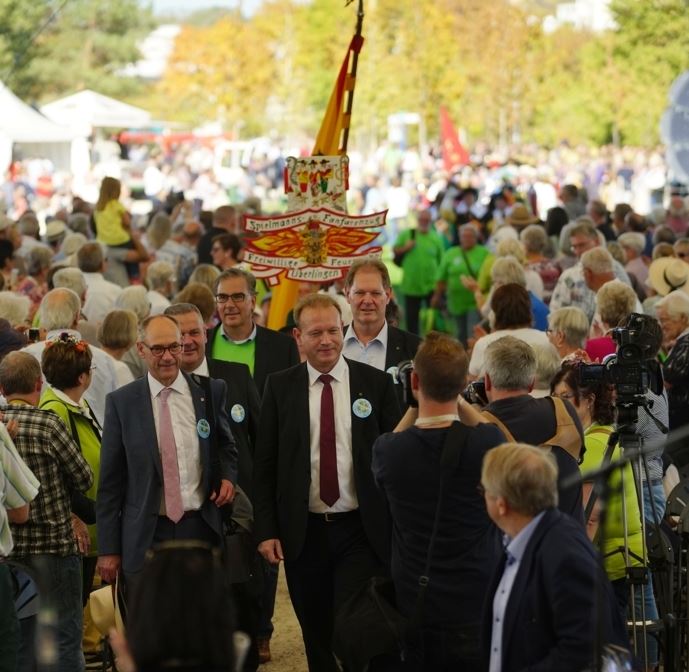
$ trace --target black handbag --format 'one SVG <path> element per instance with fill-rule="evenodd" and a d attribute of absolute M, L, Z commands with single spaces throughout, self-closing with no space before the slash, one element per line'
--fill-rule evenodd
<path fill-rule="evenodd" d="M 419 631 L 422 619 L 425 594 L 431 579 L 430 574 L 433 551 L 437 534 L 446 476 L 458 463 L 469 433 L 468 427 L 456 421 L 448 430 L 441 457 L 441 478 L 433 525 L 424 570 L 418 581 L 419 588 L 414 613 L 409 618 L 397 609 L 393 580 L 388 577 L 373 577 L 343 604 L 337 614 L 333 643 L 333 650 L 348 672 L 365 672 L 373 658 L 386 654 L 395 656 L 404 662 L 407 641 Z"/>

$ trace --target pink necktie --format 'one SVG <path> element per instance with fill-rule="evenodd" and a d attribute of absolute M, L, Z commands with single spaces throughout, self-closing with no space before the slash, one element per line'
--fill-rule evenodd
<path fill-rule="evenodd" d="M 173 430 L 168 398 L 172 391 L 172 388 L 164 388 L 159 394 L 158 398 L 160 403 L 159 426 L 159 443 L 163 473 L 165 506 L 167 517 L 176 524 L 184 515 L 180 483 L 179 469 L 177 459 L 177 450 Z"/>
<path fill-rule="evenodd" d="M 321 397 L 320 422 L 320 499 L 330 507 L 339 499 L 340 495 L 337 468 L 336 438 L 335 429 L 334 406 L 333 394 L 331 384 L 333 377 L 328 374 L 323 374 L 319 378 L 323 385 Z"/>

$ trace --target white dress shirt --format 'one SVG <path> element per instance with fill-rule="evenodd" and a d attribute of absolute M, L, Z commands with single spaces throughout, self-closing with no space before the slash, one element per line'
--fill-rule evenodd
<path fill-rule="evenodd" d="M 89 322 L 97 323 L 102 321 L 110 310 L 113 308 L 116 300 L 122 292 L 122 288 L 116 284 L 105 279 L 101 273 L 83 273 L 87 287 L 86 296 L 82 309 L 83 313 Z"/>
<path fill-rule="evenodd" d="M 385 370 L 386 353 L 388 341 L 388 325 L 386 320 L 382 328 L 378 334 L 365 345 L 359 340 L 354 331 L 353 325 L 349 325 L 344 338 L 343 355 L 348 358 L 374 367 L 382 371 Z"/>
<path fill-rule="evenodd" d="M 171 304 L 171 303 L 164 295 L 157 291 L 153 290 L 149 290 L 147 293 L 147 297 L 151 307 L 150 311 L 150 315 L 158 315 L 163 313 Z"/>
<path fill-rule="evenodd" d="M 180 372 L 174 382 L 169 386 L 172 391 L 168 398 L 168 402 L 172 423 L 173 433 L 177 450 L 177 457 L 183 506 L 185 511 L 201 509 L 204 499 L 202 480 L 202 472 L 196 415 L 190 388 L 184 376 Z M 156 434 L 159 435 L 160 404 L 158 397 L 164 386 L 148 373 L 148 377 Z M 161 500 L 161 514 L 164 503 L 164 496 Z"/>
<path fill-rule="evenodd" d="M 349 367 L 341 355 L 338 361 L 329 373 L 333 378 L 331 385 L 333 394 L 337 460 L 337 469 L 340 498 L 330 507 L 320 499 L 320 417 L 323 383 L 318 380 L 321 374 L 307 362 L 309 382 L 310 453 L 311 457 L 311 480 L 309 492 L 309 511 L 317 513 L 350 511 L 359 508 L 354 481 L 351 436 L 351 401 L 349 379 Z"/>

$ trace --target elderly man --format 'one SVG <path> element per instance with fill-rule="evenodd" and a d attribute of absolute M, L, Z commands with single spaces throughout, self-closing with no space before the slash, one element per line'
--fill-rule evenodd
<path fill-rule="evenodd" d="M 147 318 L 141 323 L 137 348 L 140 356 L 146 363 L 148 374 L 108 396 L 101 452 L 101 471 L 97 498 L 98 568 L 103 579 L 111 583 L 121 570 L 127 578 L 135 577 L 143 565 L 146 552 L 153 544 L 169 540 L 191 539 L 218 545 L 222 534 L 219 507 L 232 501 L 237 474 L 237 451 L 229 426 L 225 403 L 226 387 L 222 381 L 211 380 L 212 399 L 206 400 L 203 390 L 180 370 L 182 345 L 179 325 L 172 316 L 160 315 Z M 211 468 L 216 462 L 218 471 L 214 474 Z"/>
<path fill-rule="evenodd" d="M 11 352 L 0 363 L 0 390 L 9 404 L 1 410 L 5 420 L 19 425 L 15 441 L 19 453 L 42 486 L 30 509 L 28 523 L 11 527 L 14 540 L 13 559 L 36 572 L 41 597 L 57 612 L 58 672 L 80 672 L 85 664 L 81 648 L 82 630 L 82 594 L 81 561 L 71 514 L 71 496 L 73 492 L 85 492 L 93 484 L 93 474 L 80 449 L 59 417 L 51 412 L 36 408 L 39 402 L 42 384 L 41 369 L 36 359 L 24 352 Z M 23 631 L 20 656 L 24 661 L 18 669 L 33 669 L 34 645 L 31 627 Z M 88 535 L 83 529 L 79 534 Z"/>
<path fill-rule="evenodd" d="M 510 443 L 494 448 L 484 458 L 481 480 L 488 515 L 505 535 L 505 553 L 488 591 L 487 608 L 484 612 L 484 631 L 483 644 L 489 672 L 508 672 L 527 669 L 566 672 L 577 672 L 592 665 L 596 631 L 599 627 L 604 642 L 626 647 L 626 636 L 612 594 L 612 590 L 600 566 L 597 552 L 588 539 L 583 527 L 557 510 L 558 498 L 557 486 L 558 470 L 553 456 L 531 445 Z M 602 622 L 598 622 L 595 601 L 597 586 L 601 586 L 605 603 Z"/>
<path fill-rule="evenodd" d="M 348 326 L 344 338 L 343 354 L 350 359 L 365 363 L 383 371 L 389 371 L 402 361 L 412 359 L 420 343 L 418 336 L 389 325 L 385 317 L 386 308 L 392 297 L 390 278 L 386 266 L 379 260 L 373 258 L 355 262 L 351 267 L 345 281 L 345 292 L 352 311 L 352 323 Z M 402 401 L 401 384 L 396 386 L 400 405 Z"/>
<path fill-rule="evenodd" d="M 595 292 L 588 288 L 584 275 L 584 270 L 581 261 L 562 273 L 553 292 L 550 304 L 551 311 L 567 306 L 573 306 L 582 309 L 589 320 L 592 320 L 595 312 Z M 587 217 L 571 228 L 570 237 L 572 250 L 579 260 L 585 252 L 600 246 L 598 231 Z M 616 278 L 630 285 L 629 276 L 619 262 L 613 260 L 613 273 Z"/>
<path fill-rule="evenodd" d="M 91 242 L 82 246 L 77 253 L 77 265 L 84 275 L 87 287 L 87 294 L 82 311 L 90 322 L 101 322 L 104 317 L 113 307 L 115 302 L 122 290 L 120 286 L 105 279 L 103 273 L 105 264 L 104 260 L 103 249 L 99 243 Z"/>
<path fill-rule="evenodd" d="M 233 268 L 223 272 L 217 279 L 214 291 L 218 313 L 221 323 L 209 335 L 206 354 L 209 358 L 246 364 L 250 369 L 258 390 L 262 394 L 267 376 L 272 373 L 291 367 L 300 361 L 295 342 L 290 336 L 256 325 L 254 321 L 254 311 L 256 304 L 256 279 L 252 274 L 239 268 Z"/>
<path fill-rule="evenodd" d="M 336 612 L 340 606 L 372 576 L 385 573 L 389 558 L 389 524 L 384 502 L 374 483 L 371 465 L 373 441 L 382 433 L 393 429 L 400 415 L 391 377 L 369 366 L 342 357 L 342 325 L 339 304 L 327 294 L 309 294 L 295 306 L 295 334 L 306 362 L 270 376 L 263 397 L 254 468 L 255 534 L 261 554 L 274 565 L 284 560 L 291 600 L 300 623 L 310 672 L 335 672 L 338 668 L 331 649 Z"/>
<path fill-rule="evenodd" d="M 61 288 L 49 291 L 41 302 L 38 313 L 41 326 L 47 331 L 46 339 L 57 337 L 62 331 L 71 333 L 81 340 L 81 335 L 77 329 L 81 311 L 81 300 L 71 289 Z M 99 348 L 91 345 L 94 367 L 91 383 L 84 396 L 100 425 L 102 425 L 104 417 L 106 395 L 116 389 L 118 385 L 116 372 L 112 357 Z M 45 340 L 27 346 L 24 350 L 40 361 L 45 347 Z"/>

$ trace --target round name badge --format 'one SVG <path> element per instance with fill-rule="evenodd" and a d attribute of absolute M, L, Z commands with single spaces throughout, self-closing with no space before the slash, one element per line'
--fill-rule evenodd
<path fill-rule="evenodd" d="M 359 418 L 364 419 L 370 416 L 372 410 L 372 406 L 370 402 L 365 398 L 361 398 L 356 400 L 353 404 L 352 409 L 354 414 Z"/>
<path fill-rule="evenodd" d="M 243 406 L 239 404 L 235 404 L 231 409 L 230 413 L 232 418 L 236 423 L 240 423 L 244 420 L 245 416 L 245 410 Z"/>
<path fill-rule="evenodd" d="M 208 438 L 210 434 L 210 425 L 206 419 L 200 419 L 197 424 L 197 431 L 200 437 L 204 439 Z"/>

